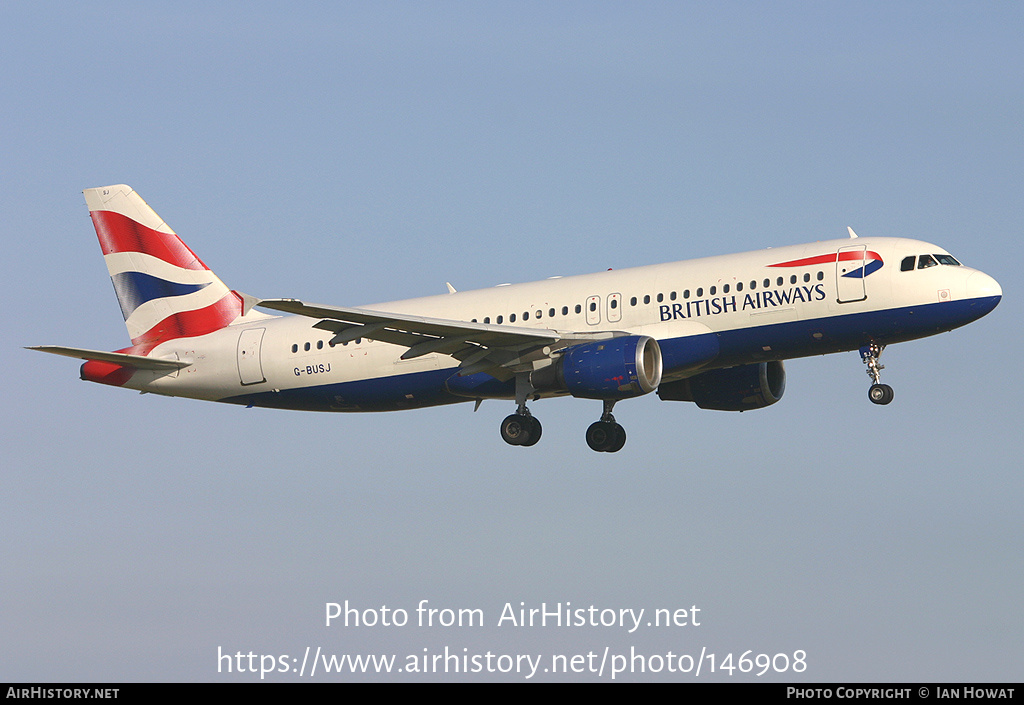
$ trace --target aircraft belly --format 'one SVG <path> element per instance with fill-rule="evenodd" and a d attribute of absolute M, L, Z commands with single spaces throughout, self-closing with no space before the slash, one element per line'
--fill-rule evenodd
<path fill-rule="evenodd" d="M 998 303 L 998 297 L 909 306 L 868 311 L 760 326 L 741 328 L 719 332 L 721 353 L 714 366 L 742 364 L 762 360 L 778 360 L 854 350 L 871 341 L 883 345 L 917 339 L 957 328 L 985 315 Z"/>
<path fill-rule="evenodd" d="M 435 369 L 419 372 L 334 382 L 328 381 L 306 386 L 236 395 L 221 399 L 225 402 L 264 407 L 301 410 L 352 412 L 387 411 L 418 408 L 459 402 L 468 400 L 449 394 L 444 388 L 444 381 L 454 373 L 454 369 Z"/>

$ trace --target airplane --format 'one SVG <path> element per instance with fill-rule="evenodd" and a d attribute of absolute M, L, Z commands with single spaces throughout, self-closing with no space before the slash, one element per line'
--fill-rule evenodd
<path fill-rule="evenodd" d="M 500 423 L 501 438 L 510 445 L 532 446 L 540 440 L 543 427 L 527 406 L 530 401 L 566 395 L 603 402 L 601 417 L 586 430 L 587 445 L 597 452 L 618 452 L 627 434 L 611 413 L 617 402 L 655 392 L 664 401 L 691 401 L 702 409 L 741 411 L 766 407 L 780 400 L 785 389 L 784 359 L 858 350 L 870 377 L 869 400 L 882 406 L 893 401 L 893 388 L 880 382 L 880 356 L 885 346 L 950 331 L 987 315 L 1001 301 L 1002 289 L 993 277 L 962 264 L 939 246 L 912 239 L 858 236 L 848 227 L 849 238 L 466 291 L 448 285 L 445 294 L 355 308 L 313 304 L 293 298 L 261 299 L 228 288 L 130 186 L 112 185 L 83 191 L 132 344 L 113 352 L 49 345 L 29 349 L 82 359 L 80 379 L 157 394 L 280 409 L 347 412 L 389 411 L 473 401 L 477 410 L 484 399 L 513 400 L 517 410 Z"/>

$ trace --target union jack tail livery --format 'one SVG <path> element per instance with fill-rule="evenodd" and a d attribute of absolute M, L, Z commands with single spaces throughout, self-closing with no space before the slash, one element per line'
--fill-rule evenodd
<path fill-rule="evenodd" d="M 86 189 L 84 193 L 106 263 L 133 345 L 151 349 L 156 344 L 177 338 L 201 336 L 223 328 L 241 316 L 243 311 L 242 297 L 229 289 L 181 240 L 138 194 L 125 184 L 106 187 Z"/>

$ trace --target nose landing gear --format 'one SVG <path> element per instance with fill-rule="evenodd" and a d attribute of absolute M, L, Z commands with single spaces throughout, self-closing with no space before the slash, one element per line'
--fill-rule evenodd
<path fill-rule="evenodd" d="M 879 358 L 885 346 L 879 346 L 875 342 L 860 348 L 860 352 L 863 362 L 868 366 L 866 372 L 872 378 L 873 383 L 869 389 L 868 396 L 872 403 L 883 405 L 889 404 L 894 399 L 894 392 L 891 386 L 880 383 L 880 371 L 885 367 L 879 363 Z"/>

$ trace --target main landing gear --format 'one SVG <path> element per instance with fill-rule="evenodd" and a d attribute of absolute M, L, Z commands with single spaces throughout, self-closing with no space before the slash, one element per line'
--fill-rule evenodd
<path fill-rule="evenodd" d="M 615 403 L 615 400 L 605 400 L 603 413 L 600 420 L 592 424 L 586 432 L 586 440 L 589 447 L 593 450 L 600 452 L 617 452 L 624 446 L 626 439 L 626 433 L 622 426 L 616 423 L 611 411 Z"/>
<path fill-rule="evenodd" d="M 511 445 L 532 446 L 538 442 L 542 433 L 542 427 L 540 422 L 530 414 L 529 410 L 524 405 L 518 413 L 507 416 L 502 422 L 500 430 L 502 439 L 507 443 Z"/>
<path fill-rule="evenodd" d="M 606 411 L 598 421 L 590 425 L 586 433 L 586 440 L 589 447 L 597 452 L 617 452 L 625 445 L 626 433 L 623 427 L 615 421 L 610 411 L 611 402 L 605 402 Z M 500 429 L 502 440 L 511 445 L 532 446 L 540 440 L 542 432 L 541 424 L 524 406 L 514 414 L 507 416 L 501 423 Z"/>
<path fill-rule="evenodd" d="M 894 392 L 891 386 L 880 383 L 880 371 L 885 367 L 879 363 L 879 358 L 885 347 L 872 343 L 859 349 L 863 361 L 867 366 L 867 374 L 872 378 L 873 383 L 869 389 L 868 396 L 871 402 L 881 405 L 889 404 L 894 399 Z"/>
<path fill-rule="evenodd" d="M 532 446 L 540 440 L 542 432 L 541 424 L 530 412 L 526 405 L 526 400 L 535 391 L 528 381 L 517 379 L 517 389 L 516 393 L 517 411 L 503 420 L 500 427 L 501 437 L 509 445 Z M 626 439 L 626 432 L 615 420 L 611 412 L 616 401 L 605 399 L 603 413 L 599 421 L 595 422 L 586 431 L 586 441 L 590 448 L 599 452 L 617 452 L 624 446 Z"/>

